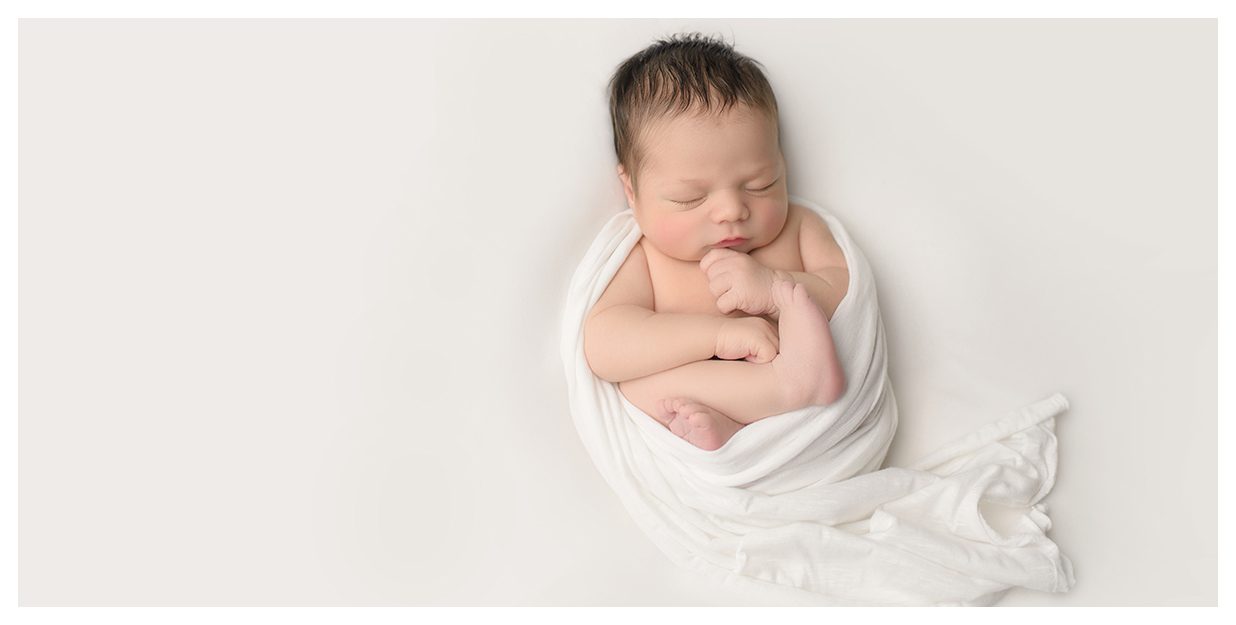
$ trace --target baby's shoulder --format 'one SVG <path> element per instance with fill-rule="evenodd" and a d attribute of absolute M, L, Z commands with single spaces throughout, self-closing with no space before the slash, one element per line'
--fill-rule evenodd
<path fill-rule="evenodd" d="M 788 207 L 786 229 L 791 227 L 800 228 L 804 219 L 811 219 L 820 220 L 819 216 L 814 210 L 798 204 L 789 203 Z"/>
<path fill-rule="evenodd" d="M 813 232 L 820 233 L 830 240 L 835 240 L 827 222 L 819 212 L 805 206 L 790 204 L 787 220 L 786 229 L 790 230 L 791 226 L 796 235 L 805 228 Z"/>
<path fill-rule="evenodd" d="M 796 249 L 803 223 L 805 219 L 810 219 L 814 214 L 812 210 L 797 204 L 789 203 L 785 222 L 780 233 L 766 248 L 770 248 L 769 252 L 775 249 Z"/>

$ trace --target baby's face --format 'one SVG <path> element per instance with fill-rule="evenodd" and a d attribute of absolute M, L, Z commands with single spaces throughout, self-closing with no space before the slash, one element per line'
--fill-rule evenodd
<path fill-rule="evenodd" d="M 631 188 L 629 175 L 619 165 L 619 173 L 630 206 L 644 236 L 662 253 L 681 260 L 697 261 L 724 239 L 739 237 L 747 239 L 736 245 L 723 246 L 744 253 L 771 243 L 784 228 L 788 211 L 785 161 L 779 147 L 775 123 L 741 105 L 716 118 L 708 119 L 689 114 L 657 122 L 649 131 L 644 141 L 645 166 L 639 177 L 639 194 Z"/>

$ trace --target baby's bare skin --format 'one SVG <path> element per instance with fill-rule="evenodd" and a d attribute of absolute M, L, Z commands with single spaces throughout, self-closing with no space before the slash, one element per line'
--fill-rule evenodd
<path fill-rule="evenodd" d="M 776 280 L 772 293 L 780 314 L 781 351 L 771 362 L 764 364 L 736 361 L 706 361 L 688 364 L 661 373 L 618 384 L 628 399 L 679 436 L 696 446 L 709 451 L 719 449 L 740 429 L 750 422 L 810 405 L 825 405 L 835 400 L 836 389 L 829 388 L 820 372 L 827 369 L 833 346 L 824 313 L 812 300 L 804 286 L 787 280 Z M 726 406 L 726 413 L 708 405 Z"/>
<path fill-rule="evenodd" d="M 779 329 L 780 353 L 769 363 L 757 363 L 740 360 L 709 360 L 695 362 L 618 384 L 620 390 L 629 401 L 689 442 L 704 450 L 717 450 L 747 423 L 807 406 L 831 403 L 837 393 L 823 373 L 838 365 L 827 321 L 848 289 L 848 282 L 838 288 L 802 270 L 798 241 L 799 223 L 807 209 L 792 205 L 786 229 L 771 245 L 752 251 L 751 256 L 763 264 L 794 269 L 773 269 L 779 278 L 771 292 L 778 310 L 766 316 Z M 687 267 L 652 250 L 647 251 L 649 271 L 654 291 L 656 312 L 688 312 L 729 317 L 752 316 L 738 311 L 721 315 L 699 267 Z"/>
<path fill-rule="evenodd" d="M 835 364 L 835 353 L 827 323 L 848 288 L 848 283 L 829 284 L 814 274 L 805 272 L 799 236 L 805 219 L 823 222 L 807 208 L 790 203 L 784 227 L 772 242 L 747 253 L 752 259 L 774 271 L 776 277 L 792 279 L 807 296 L 808 306 L 799 310 L 798 319 L 806 321 L 791 328 L 795 310 L 783 311 L 785 298 L 774 299 L 778 311 L 762 316 L 778 328 L 781 354 L 768 364 L 738 360 L 714 360 L 698 361 L 618 384 L 629 401 L 689 442 L 705 450 L 717 450 L 744 425 L 769 416 L 824 402 L 821 393 L 828 390 L 823 372 Z M 647 261 L 656 312 L 690 313 L 732 318 L 753 316 L 738 310 L 721 314 L 700 263 L 672 258 L 641 240 Z M 801 359 L 794 345 L 812 346 Z M 845 267 L 844 256 L 837 247 L 834 251 L 841 267 Z M 829 231 L 825 242 L 837 246 Z M 810 372 L 805 376 L 794 376 L 795 372 Z"/>
<path fill-rule="evenodd" d="M 644 236 L 638 241 L 642 254 L 628 259 L 646 258 L 648 285 L 636 289 L 636 265 L 616 301 L 648 301 L 653 312 L 728 317 L 762 317 L 777 330 L 775 346 L 760 324 L 717 324 L 716 351 L 705 352 L 739 360 L 693 360 L 715 345 L 700 343 L 707 337 L 698 333 L 658 334 L 658 340 L 674 344 L 666 353 L 678 366 L 632 379 L 614 372 L 640 370 L 648 358 L 623 346 L 632 339 L 630 328 L 650 328 L 632 305 L 611 319 L 630 319 L 621 324 L 608 322 L 592 341 L 601 368 L 619 380 L 619 389 L 633 404 L 700 449 L 717 450 L 747 423 L 807 406 L 832 403 L 845 389 L 828 322 L 848 289 L 848 268 L 843 253 L 815 211 L 787 203 L 786 168 L 773 121 L 741 106 L 717 116 L 683 115 L 652 124 L 646 135 L 647 158 L 637 191 L 623 166 L 618 167 L 629 204 Z M 720 241 L 740 237 L 738 244 Z"/>

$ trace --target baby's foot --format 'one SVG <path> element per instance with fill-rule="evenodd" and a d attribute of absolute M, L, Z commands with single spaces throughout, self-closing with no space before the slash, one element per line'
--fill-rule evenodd
<path fill-rule="evenodd" d="M 708 451 L 719 449 L 744 425 L 705 405 L 682 398 L 662 399 L 662 414 L 659 418 L 672 432 L 698 448 Z"/>
<path fill-rule="evenodd" d="M 776 280 L 772 290 L 774 299 L 780 311 L 778 325 L 780 354 L 770 362 L 782 382 L 791 410 L 811 405 L 827 405 L 836 400 L 844 391 L 844 376 L 837 361 L 827 317 L 813 301 L 803 285 L 791 281 Z"/>

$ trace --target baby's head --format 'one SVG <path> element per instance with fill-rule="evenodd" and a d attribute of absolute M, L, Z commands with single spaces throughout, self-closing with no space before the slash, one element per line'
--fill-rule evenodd
<path fill-rule="evenodd" d="M 780 145 L 778 109 L 773 91 L 757 62 L 734 51 L 732 45 L 694 33 L 663 39 L 621 63 L 610 81 L 610 105 L 619 177 L 642 234 L 661 252 L 682 260 L 697 261 L 726 238 L 743 236 L 746 240 L 727 247 L 744 253 L 771 243 L 783 229 L 788 213 L 786 167 Z"/>

